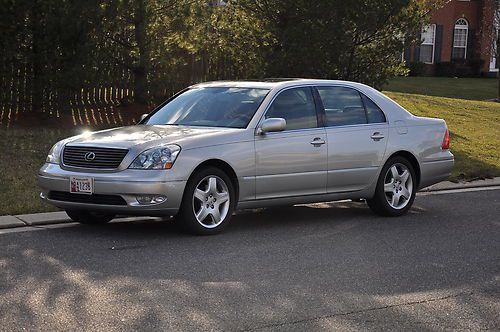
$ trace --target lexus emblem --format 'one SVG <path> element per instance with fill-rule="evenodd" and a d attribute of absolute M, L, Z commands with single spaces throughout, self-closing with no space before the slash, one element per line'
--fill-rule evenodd
<path fill-rule="evenodd" d="M 84 157 L 85 161 L 89 161 L 89 162 L 94 160 L 96 156 L 94 152 L 87 152 Z"/>

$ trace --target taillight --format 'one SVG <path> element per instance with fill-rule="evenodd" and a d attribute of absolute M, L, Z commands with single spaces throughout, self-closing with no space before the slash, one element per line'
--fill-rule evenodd
<path fill-rule="evenodd" d="M 446 129 L 445 134 L 443 139 L 441 148 L 444 150 L 448 150 L 450 147 L 450 138 L 449 131 L 450 130 Z"/>

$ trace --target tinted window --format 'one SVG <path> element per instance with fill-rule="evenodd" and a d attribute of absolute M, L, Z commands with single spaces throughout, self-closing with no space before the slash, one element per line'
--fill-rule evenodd
<path fill-rule="evenodd" d="M 269 90 L 265 89 L 241 88 L 230 87 L 218 88 L 212 88 L 193 88 L 181 94 L 166 104 L 146 121 L 146 124 L 153 125 L 161 125 L 165 124 L 176 125 L 220 127 L 245 128 L 248 124 Z"/>
<path fill-rule="evenodd" d="M 322 100 L 326 115 L 326 125 L 329 126 L 353 125 L 360 124 L 367 124 L 367 119 L 366 114 L 360 94 L 356 90 L 343 87 L 318 87 L 317 89 Z"/>
<path fill-rule="evenodd" d="M 378 106 L 372 101 L 368 98 L 366 96 L 362 95 L 362 96 L 367 113 L 368 121 L 370 123 L 381 123 L 386 122 L 385 116 L 384 114 Z"/>
<path fill-rule="evenodd" d="M 310 128 L 317 127 L 317 121 L 315 105 L 311 90 L 310 88 L 297 88 L 293 89 L 289 89 L 282 92 L 277 96 L 266 114 L 265 118 L 282 118 L 286 120 L 286 129 L 288 130 Z"/>

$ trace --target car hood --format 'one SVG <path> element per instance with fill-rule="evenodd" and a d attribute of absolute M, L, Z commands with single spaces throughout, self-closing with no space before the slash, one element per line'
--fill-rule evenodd
<path fill-rule="evenodd" d="M 66 144 L 84 146 L 93 146 L 115 148 L 124 148 L 129 149 L 134 147 L 141 148 L 147 148 L 155 146 L 159 144 L 175 143 L 179 144 L 184 143 L 188 145 L 194 141 L 201 141 L 198 139 L 194 140 L 192 139 L 202 137 L 207 138 L 220 135 L 225 136 L 233 132 L 241 132 L 241 129 L 196 127 L 163 125 L 136 125 L 134 126 L 124 127 L 105 130 L 94 132 L 88 132 L 74 137 Z"/>

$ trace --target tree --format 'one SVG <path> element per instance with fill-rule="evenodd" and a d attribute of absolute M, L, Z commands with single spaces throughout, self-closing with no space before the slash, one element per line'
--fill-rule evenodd
<path fill-rule="evenodd" d="M 500 0 L 494 0 L 492 8 L 494 13 L 493 16 L 493 23 L 490 31 L 492 38 L 491 37 L 492 43 L 492 50 L 491 54 L 495 54 L 496 62 L 497 67 L 500 68 L 500 32 L 499 33 L 500 25 Z M 500 102 L 500 69 L 497 74 L 498 84 L 498 90 L 497 101 Z"/>
<path fill-rule="evenodd" d="M 238 0 L 238 4 L 263 18 L 266 29 L 271 32 L 276 42 L 266 55 L 266 72 L 272 76 L 293 76 L 353 80 L 379 86 L 389 78 L 401 72 L 403 66 L 397 56 L 409 44 L 416 41 L 417 33 L 427 18 L 430 6 L 443 1 L 399 0 L 354 0 L 350 1 L 332 0 L 313 1 L 303 0 L 292 1 L 280 0 Z"/>

